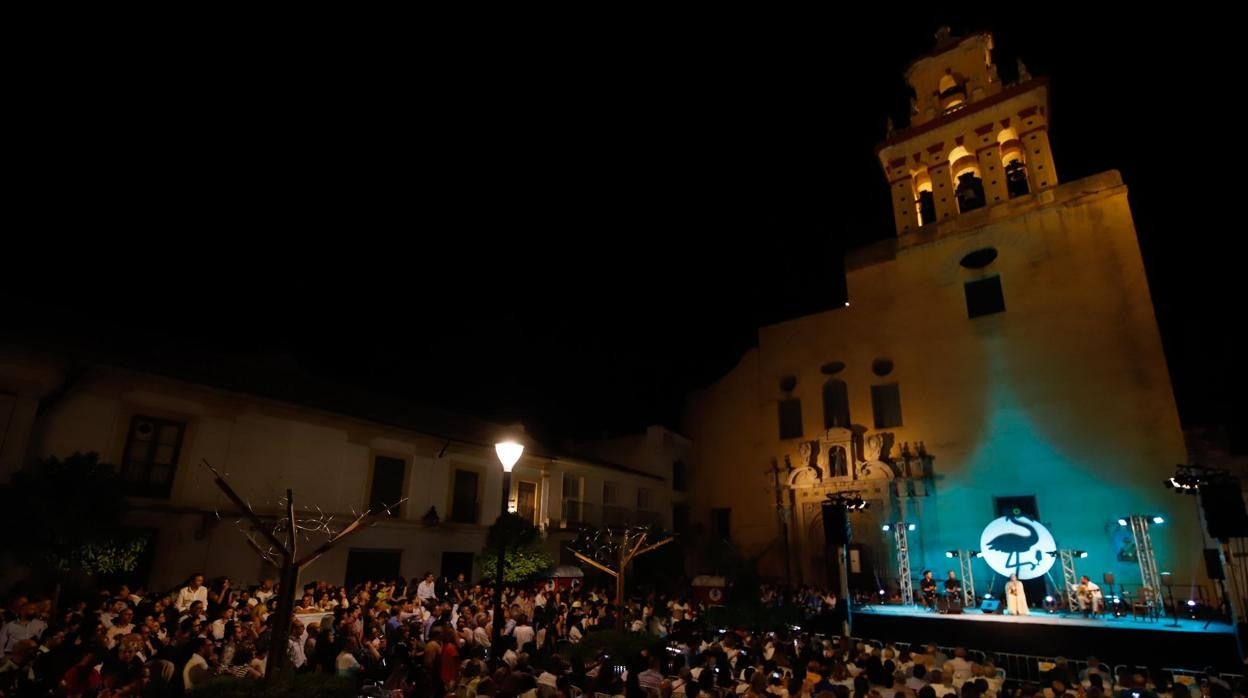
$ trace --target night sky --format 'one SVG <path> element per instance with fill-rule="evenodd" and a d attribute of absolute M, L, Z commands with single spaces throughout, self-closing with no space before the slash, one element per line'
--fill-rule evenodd
<path fill-rule="evenodd" d="M 31 157 L 13 198 L 21 208 L 0 293 L 10 335 L 79 346 L 134 362 L 287 381 L 308 375 L 503 421 L 520 421 L 546 440 L 626 432 L 657 422 L 677 427 L 684 394 L 723 375 L 754 341 L 756 327 L 843 303 L 843 251 L 894 234 L 887 188 L 873 153 L 889 114 L 903 125 L 908 99 L 901 72 L 912 59 L 931 49 L 936 26 L 994 31 L 1001 75 L 1012 81 L 1017 55 L 1052 83 L 1052 140 L 1058 173 L 1064 182 L 1116 167 L 1127 183 L 1183 418 L 1189 424 L 1242 423 L 1242 351 L 1232 339 L 1244 327 L 1243 281 L 1232 259 L 1244 232 L 1238 96 L 1243 87 L 1234 23 L 1211 17 L 1096 17 L 1055 12 L 1032 18 L 921 12 L 877 18 L 724 18 L 644 30 L 513 36 L 504 43 L 467 25 L 407 38 L 411 46 L 354 35 L 351 45 L 313 41 L 299 52 L 274 51 L 257 60 L 225 50 L 176 67 L 138 50 L 64 66 L 53 80 L 32 78 L 21 111 Z"/>

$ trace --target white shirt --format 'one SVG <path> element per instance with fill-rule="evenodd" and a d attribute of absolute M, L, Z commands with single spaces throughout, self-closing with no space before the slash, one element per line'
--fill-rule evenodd
<path fill-rule="evenodd" d="M 224 639 L 225 635 L 225 626 L 227 622 L 225 619 L 217 619 L 211 623 L 211 632 L 213 639 L 220 641 Z"/>
<path fill-rule="evenodd" d="M 115 625 L 110 628 L 106 636 L 110 647 L 114 646 L 120 636 L 123 636 L 131 633 L 135 627 L 133 623 L 126 625 Z"/>
<path fill-rule="evenodd" d="M 532 626 L 526 624 L 515 627 L 512 634 L 516 641 L 518 648 L 523 649 L 526 644 L 534 640 L 535 634 Z"/>
<path fill-rule="evenodd" d="M 299 668 L 306 664 L 305 643 L 306 633 L 297 637 L 291 635 L 288 640 L 291 659 L 294 667 Z"/>
<path fill-rule="evenodd" d="M 184 612 L 188 610 L 191 604 L 195 601 L 201 601 L 206 609 L 207 603 L 207 588 L 201 585 L 198 589 L 193 590 L 188 586 L 182 588 L 178 594 L 175 603 L 177 610 Z"/>
<path fill-rule="evenodd" d="M 185 666 L 182 673 L 184 686 L 188 691 L 194 688 L 194 683 L 192 679 L 193 668 L 200 667 L 206 670 L 210 669 L 207 660 L 198 653 L 194 653 Z"/>
<path fill-rule="evenodd" d="M 417 592 L 417 597 L 423 600 L 436 599 L 436 592 L 435 583 L 431 581 L 423 581 L 418 585 Z"/>
<path fill-rule="evenodd" d="M 262 603 L 266 603 L 275 596 L 275 592 L 271 590 L 265 592 L 262 588 L 253 593 L 253 597 Z"/>
<path fill-rule="evenodd" d="M 31 639 L 39 639 L 48 626 L 45 622 L 37 618 L 29 621 L 13 620 L 3 626 L 0 630 L 0 657 L 4 656 L 20 641 Z"/>
<path fill-rule="evenodd" d="M 335 664 L 337 671 L 341 675 L 349 671 L 359 669 L 361 665 L 351 653 L 344 651 L 337 656 Z"/>

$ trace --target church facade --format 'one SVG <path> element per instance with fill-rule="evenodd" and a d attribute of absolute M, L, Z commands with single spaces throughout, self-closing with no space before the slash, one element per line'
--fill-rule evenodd
<path fill-rule="evenodd" d="M 1003 589 L 1002 561 L 1061 590 L 1060 551 L 1071 551 L 1079 572 L 1100 581 L 1107 572 L 1129 590 L 1144 582 L 1130 520 L 1145 521 L 1160 571 L 1173 571 L 1176 594 L 1198 594 L 1184 585 L 1208 585 L 1200 558 L 1204 543 L 1194 498 L 1177 497 L 1161 484 L 1187 456 L 1128 199 L 1120 173 L 1108 171 L 1073 181 L 1059 180 L 1049 142 L 1049 85 L 1019 63 L 1018 80 L 1006 85 L 997 72 L 989 33 L 957 38 L 944 34 L 934 52 L 915 61 L 905 75 L 915 94 L 908 127 L 891 131 L 876 153 L 892 197 L 896 236 L 850 253 L 846 260 L 847 306 L 761 328 L 757 343 L 730 373 L 690 398 L 684 427 L 693 444 L 693 468 L 703 475 L 692 492 L 694 517 L 732 542 L 769 577 L 822 585 L 830 579 L 822 503 L 840 492 L 870 502 L 870 508 L 850 513 L 849 585 L 858 590 L 899 589 L 897 546 L 904 541 L 915 581 L 924 568 L 961 573 L 954 550 L 968 557 L 978 595 Z M 1019 550 L 987 550 L 985 528 L 1002 516 L 1015 521 L 1011 530 Z M 1052 541 L 1040 545 L 1035 529 L 1046 530 Z"/>

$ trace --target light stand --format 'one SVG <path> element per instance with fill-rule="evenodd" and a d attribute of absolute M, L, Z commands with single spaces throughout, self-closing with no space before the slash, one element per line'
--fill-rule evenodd
<path fill-rule="evenodd" d="M 894 540 L 896 561 L 898 573 L 899 591 L 903 605 L 916 605 L 911 574 L 908 538 L 908 533 L 916 530 L 916 524 L 903 522 L 882 525 L 883 533 L 892 533 Z"/>
<path fill-rule="evenodd" d="M 1160 573 L 1160 581 L 1162 585 L 1166 587 L 1169 593 L 1172 611 L 1173 621 L 1168 627 L 1180 627 L 1177 610 L 1177 603 L 1173 595 L 1172 576 L 1169 572 Z"/>

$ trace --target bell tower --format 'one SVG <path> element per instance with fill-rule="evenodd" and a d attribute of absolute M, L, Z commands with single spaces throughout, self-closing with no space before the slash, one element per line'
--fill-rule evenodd
<path fill-rule="evenodd" d="M 1044 78 L 1033 78 L 1019 60 L 1017 82 L 1003 85 L 992 57 L 993 39 L 988 32 L 955 38 L 945 26 L 937 32 L 935 51 L 912 62 L 904 78 L 913 90 L 909 127 L 889 134 L 876 150 L 892 193 L 897 235 L 902 236 L 927 226 L 967 218 L 980 209 L 990 208 L 1058 185 L 1047 133 L 1048 83 Z"/>

